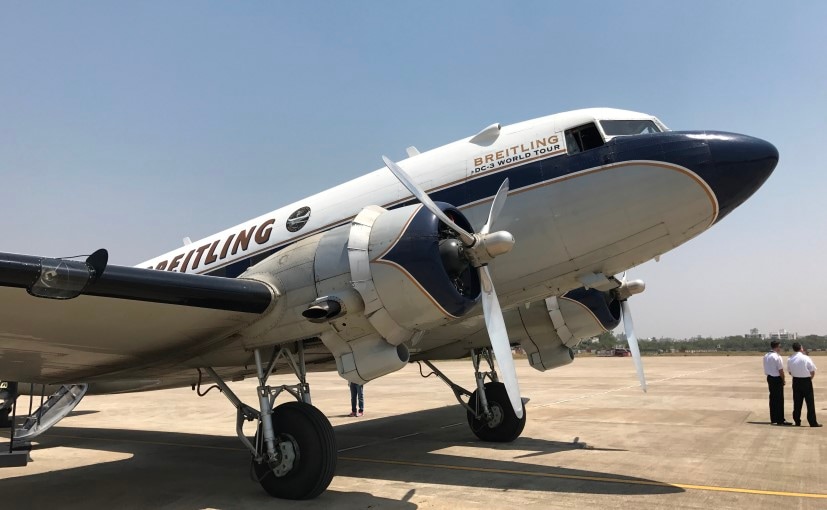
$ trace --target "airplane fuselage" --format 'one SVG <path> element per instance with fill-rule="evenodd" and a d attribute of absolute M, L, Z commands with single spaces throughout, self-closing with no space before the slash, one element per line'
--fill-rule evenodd
<path fill-rule="evenodd" d="M 510 197 L 495 227 L 508 229 L 517 240 L 514 251 L 491 266 L 503 307 L 561 293 L 582 286 L 579 278 L 590 273 L 613 275 L 662 254 L 703 232 L 744 200 L 762 184 L 774 166 L 753 169 L 755 161 L 777 161 L 777 152 L 770 144 L 750 137 L 714 132 L 671 132 L 653 116 L 615 109 L 591 109 L 558 114 L 504 127 L 492 126 L 477 135 L 414 156 L 399 163 L 434 200 L 450 203 L 463 211 L 476 229 L 485 222 L 489 204 L 503 178 L 511 179 Z M 414 203 L 410 194 L 388 170 L 383 168 L 147 261 L 138 266 L 162 270 L 235 277 L 269 255 L 301 239 L 349 223 L 364 206 L 374 204 L 389 208 Z M 614 137 L 606 134 L 609 123 L 627 122 L 649 123 L 649 133 Z M 743 165 L 733 159 L 739 154 L 745 158 Z"/>

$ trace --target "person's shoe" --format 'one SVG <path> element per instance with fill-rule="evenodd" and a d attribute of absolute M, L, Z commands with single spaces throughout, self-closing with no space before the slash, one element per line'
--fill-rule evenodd
<path fill-rule="evenodd" d="M 795 425 L 795 426 L 800 427 L 801 425 L 801 423 L 800 422 L 796 422 Z"/>
<path fill-rule="evenodd" d="M 820 427 L 824 426 L 820 423 L 818 423 L 810 425 L 810 427 Z"/>
<path fill-rule="evenodd" d="M 358 417 L 362 417 L 364 413 L 363 411 L 359 411 L 356 415 Z"/>
<path fill-rule="evenodd" d="M 356 412 L 352 412 L 347 416 L 350 417 L 356 417 L 357 415 L 357 413 Z"/>
<path fill-rule="evenodd" d="M 785 420 L 785 421 L 779 423 L 776 425 L 785 426 L 791 426 L 794 424 L 790 422 L 789 422 Z"/>

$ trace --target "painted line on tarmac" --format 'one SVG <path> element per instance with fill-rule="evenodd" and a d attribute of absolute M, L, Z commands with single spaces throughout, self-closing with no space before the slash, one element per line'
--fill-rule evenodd
<path fill-rule="evenodd" d="M 363 445 L 359 445 L 351 447 L 340 449 L 337 450 L 337 453 L 340 453 L 348 451 L 366 447 L 370 445 L 368 444 L 361 444 Z"/>
<path fill-rule="evenodd" d="M 191 444 L 131 439 L 109 438 L 86 436 L 58 434 L 49 434 L 49 437 L 82 440 L 88 440 L 119 443 L 132 443 L 162 446 L 168 446 L 189 448 L 231 451 L 247 451 L 247 448 L 214 446 L 198 444 Z M 337 453 L 383 444 L 393 441 L 420 435 L 428 431 L 426 430 L 360 445 L 350 447 L 337 450 Z M 461 425 L 460 423 L 447 426 Z"/>
<path fill-rule="evenodd" d="M 356 446 L 354 446 L 337 450 L 337 453 L 341 453 L 347 451 L 353 450 L 366 447 L 389 443 L 389 442 L 397 440 L 415 436 L 420 435 L 428 431 L 422 431 L 408 434 L 386 439 L 384 439 Z"/>
<path fill-rule="evenodd" d="M 62 438 L 108 442 L 121 443 L 133 443 L 163 446 L 169 446 L 190 448 L 231 451 L 247 451 L 247 448 L 213 446 L 200 444 L 194 444 L 176 443 L 144 440 L 132 439 L 108 438 L 58 434 L 53 434 L 49 433 L 48 438 Z"/>
<path fill-rule="evenodd" d="M 160 446 L 166 446 L 186 448 L 231 451 L 247 451 L 247 448 L 231 447 L 225 447 L 196 444 L 177 443 L 131 439 L 121 439 L 57 434 L 49 434 L 49 437 L 69 439 L 87 440 L 118 443 L 133 443 Z M 337 453 L 339 453 L 384 443 L 392 440 L 419 434 L 419 433 L 399 437 L 382 441 L 354 446 L 337 450 Z"/>
<path fill-rule="evenodd" d="M 417 432 L 409 434 L 408 434 L 395 437 L 391 438 L 389 441 L 397 440 L 422 434 L 422 432 Z"/>
<path fill-rule="evenodd" d="M 49 438 L 56 438 L 99 441 L 103 442 L 124 443 L 132 443 L 159 446 L 166 446 L 184 448 L 233 451 L 249 451 L 245 448 L 235 447 L 225 447 L 196 444 L 175 443 L 167 442 L 143 440 L 131 439 L 121 439 L 58 434 L 49 434 Z M 337 453 L 353 450 L 381 443 L 381 442 L 365 444 L 337 450 Z"/>
<path fill-rule="evenodd" d="M 443 469 L 459 471 L 466 471 L 536 477 L 574 480 L 635 485 L 653 486 L 671 488 L 680 488 L 686 490 L 696 490 L 735 493 L 818 499 L 827 499 L 827 494 L 790 492 L 784 491 L 774 491 L 733 487 L 712 486 L 691 484 L 670 483 L 645 480 L 634 480 L 618 478 L 560 474 L 529 471 L 459 466 L 453 465 L 366 458 L 339 456 L 339 460 L 381 464 Z"/>
<path fill-rule="evenodd" d="M 639 388 L 639 383 L 626 386 L 620 387 L 600 392 L 583 395 L 532 406 L 532 407 L 539 408 L 548 407 L 554 405 L 593 397 L 634 388 Z M 647 381 L 647 384 L 651 385 L 676 379 L 692 375 L 695 375 L 719 369 L 721 367 L 713 367 L 705 369 L 681 374 L 652 381 Z M 743 362 L 734 365 L 742 364 L 747 362 Z"/>

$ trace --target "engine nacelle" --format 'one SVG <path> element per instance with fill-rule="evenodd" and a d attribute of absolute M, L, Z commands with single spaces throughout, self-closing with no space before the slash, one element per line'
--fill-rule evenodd
<path fill-rule="evenodd" d="M 476 305 L 480 292 L 479 275 L 466 259 L 453 231 L 444 226 L 432 213 L 419 204 L 390 210 L 374 206 L 363 209 L 350 224 L 310 237 L 272 255 L 246 272 L 242 277 L 265 281 L 275 289 L 280 298 L 267 316 L 243 332 L 249 347 L 316 336 L 320 338 L 334 355 L 340 375 L 351 382 L 362 383 L 399 369 L 409 361 L 408 348 L 416 343 L 424 330 L 463 316 Z M 446 204 L 437 204 L 461 227 L 472 231 L 470 224 L 458 210 Z"/>
<path fill-rule="evenodd" d="M 573 348 L 583 340 L 613 329 L 619 324 L 621 316 L 620 302 L 609 293 L 596 290 L 579 288 L 569 292 L 560 297 L 551 297 L 539 302 L 531 303 L 529 307 L 518 307 L 521 322 L 517 325 L 509 324 L 509 334 L 513 340 L 519 340 L 528 357 L 530 365 L 537 370 L 543 371 L 571 363 L 574 358 Z"/>
<path fill-rule="evenodd" d="M 384 308 L 392 319 L 402 327 L 414 331 L 431 327 L 464 316 L 476 303 L 481 290 L 477 272 L 464 257 L 459 247 L 451 255 L 450 244 L 457 237 L 424 207 L 418 205 L 392 210 L 366 209 L 357 217 L 351 230 L 348 247 L 354 286 L 365 300 L 367 314 L 374 314 L 376 309 Z M 460 212 L 447 204 L 437 204 L 463 228 L 473 230 Z M 365 232 L 356 226 L 363 227 L 370 223 L 369 239 L 365 239 Z M 369 262 L 369 270 L 365 271 L 365 262 Z M 362 251 L 367 243 L 367 254 Z"/>

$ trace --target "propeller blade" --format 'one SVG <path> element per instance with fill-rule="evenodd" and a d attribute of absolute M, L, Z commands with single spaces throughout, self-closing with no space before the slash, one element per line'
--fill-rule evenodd
<path fill-rule="evenodd" d="M 518 418 L 523 419 L 523 407 L 513 358 L 505 324 L 502 313 L 489 271 L 487 266 L 478 267 L 483 289 L 481 296 L 486 326 L 490 340 L 510 402 Z"/>
<path fill-rule="evenodd" d="M 635 334 L 633 322 L 628 301 L 621 301 L 623 325 L 626 336 L 632 355 L 641 387 L 644 392 L 648 392 L 638 342 Z"/>
<path fill-rule="evenodd" d="M 507 177 L 501 185 L 492 203 L 489 213 L 488 220 L 480 232 L 480 234 L 484 235 L 489 233 L 491 227 L 499 215 L 505 203 L 509 189 L 509 180 Z"/>
<path fill-rule="evenodd" d="M 476 238 L 470 233 L 460 227 L 446 215 L 414 181 L 410 177 L 401 167 L 383 155 L 383 161 L 387 167 L 394 175 L 413 195 L 427 209 L 444 223 L 458 234 L 464 245 L 468 247 L 473 246 L 476 242 Z"/>

